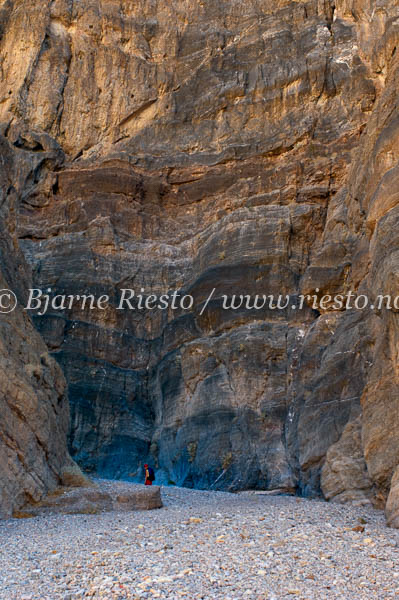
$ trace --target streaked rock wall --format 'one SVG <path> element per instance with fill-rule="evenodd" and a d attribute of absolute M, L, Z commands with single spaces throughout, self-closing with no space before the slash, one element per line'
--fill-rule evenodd
<path fill-rule="evenodd" d="M 69 408 L 64 377 L 58 364 L 49 354 L 46 344 L 35 329 L 29 316 L 21 307 L 25 305 L 28 289 L 32 284 L 30 271 L 19 248 L 15 235 L 15 203 L 18 198 L 17 181 L 24 168 L 24 161 L 14 160 L 13 150 L 2 137 L 0 141 L 0 155 L 2 167 L 0 175 L 0 287 L 2 296 L 0 320 L 0 517 L 7 517 L 27 502 L 37 501 L 59 484 L 64 468 L 72 463 L 67 450 L 67 436 L 69 421 Z M 15 311 L 2 314 L 14 305 L 2 294 L 5 289 L 13 290 L 20 305 Z"/>
<path fill-rule="evenodd" d="M 113 300 L 107 311 L 52 311 L 34 322 L 67 376 L 71 406 L 71 451 L 83 466 L 111 476 L 136 477 L 146 459 L 157 466 L 159 480 L 197 486 L 282 488 L 310 495 L 321 493 L 320 476 L 324 464 L 325 495 L 332 499 L 386 496 L 393 471 L 399 461 L 396 430 L 396 313 L 359 312 L 293 311 L 223 311 L 216 301 L 200 316 L 200 306 L 213 288 L 220 294 L 289 294 L 294 302 L 299 293 L 387 293 L 395 290 L 395 200 L 398 2 L 351 0 L 196 2 L 74 2 L 40 0 L 33 6 L 6 1 L 0 8 L 2 69 L 0 115 L 9 144 L 37 162 L 18 202 L 18 234 L 37 286 L 55 293 L 108 293 Z M 119 288 L 142 288 L 149 294 L 180 290 L 196 299 L 193 311 L 116 311 Z M 366 479 L 351 490 L 350 478 L 341 472 L 349 463 L 364 471 Z M 21 56 L 18 70 L 12 57 Z"/>

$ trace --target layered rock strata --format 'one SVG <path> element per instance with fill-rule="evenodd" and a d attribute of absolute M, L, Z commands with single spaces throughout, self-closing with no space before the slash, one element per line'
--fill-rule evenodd
<path fill-rule="evenodd" d="M 371 297 L 395 291 L 397 58 L 399 5 L 397 1 L 334 0 L 171 3 L 45 0 L 22 6 L 9 0 L 0 7 L 2 69 L 0 115 L 7 143 L 36 164 L 18 202 L 18 234 L 22 250 L 33 270 L 35 286 L 54 294 L 108 294 L 112 300 L 107 310 L 53 310 L 34 319 L 37 328 L 67 376 L 71 406 L 70 444 L 73 455 L 85 468 L 115 477 L 140 477 L 145 460 L 156 465 L 160 481 L 200 487 L 282 489 L 310 495 L 322 493 L 338 501 L 386 495 L 397 463 L 396 312 L 381 310 L 358 311 L 292 310 L 300 294 L 365 293 Z M 195 297 L 193 310 L 117 310 L 121 288 L 144 289 L 145 295 L 178 291 Z M 222 310 L 221 295 L 289 294 L 287 310 Z M 214 299 L 201 316 L 204 300 L 215 289 Z M 24 59 L 16 69 L 14 56 Z"/>

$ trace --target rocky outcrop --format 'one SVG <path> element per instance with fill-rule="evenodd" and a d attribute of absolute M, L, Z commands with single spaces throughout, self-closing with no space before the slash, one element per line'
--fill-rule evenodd
<path fill-rule="evenodd" d="M 34 160 L 18 160 L 11 145 L 0 136 L 0 328 L 0 517 L 8 517 L 28 501 L 38 501 L 49 491 L 59 484 L 63 469 L 73 467 L 67 448 L 67 434 L 69 422 L 69 410 L 65 380 L 59 365 L 49 354 L 47 346 L 34 327 L 29 316 L 22 308 L 26 302 L 28 290 L 32 285 L 31 272 L 19 249 L 15 234 L 15 218 L 18 201 L 22 190 L 26 190 Z M 17 302 L 17 308 L 12 310 Z"/>
<path fill-rule="evenodd" d="M 119 511 L 151 510 L 163 507 L 159 486 L 121 485 L 99 481 L 77 487 L 59 487 L 45 497 L 42 501 L 24 506 L 22 510 L 16 513 L 16 517 L 25 518 L 55 514 L 97 514 L 102 512 Z"/>
<path fill-rule="evenodd" d="M 160 508 L 163 506 L 161 498 L 160 486 L 147 486 L 144 488 L 139 488 L 128 492 L 116 494 L 113 505 L 114 510 L 126 511 L 135 510 L 150 510 Z"/>
<path fill-rule="evenodd" d="M 328 449 L 321 475 L 321 487 L 327 500 L 343 503 L 369 504 L 373 495 L 373 485 L 368 473 L 361 440 L 361 420 L 359 416 L 355 421 L 350 421 L 345 427 L 340 439 Z"/>
<path fill-rule="evenodd" d="M 65 390 L 65 382 L 59 366 L 49 355 L 45 345 L 27 317 L 21 310 L 11 315 L 0 315 L 0 322 L 0 467 L 0 517 L 8 516 L 28 500 L 38 500 L 47 491 L 58 483 L 60 470 L 69 459 L 66 444 L 69 411 Z M 0 275 L 0 288 L 4 289 L 9 281 Z"/>
<path fill-rule="evenodd" d="M 394 474 L 390 483 L 390 490 L 385 509 L 385 513 L 387 521 L 388 526 L 395 528 L 399 528 L 399 468 L 397 468 L 394 473 Z"/>
<path fill-rule="evenodd" d="M 31 165 L 16 206 L 19 243 L 33 271 L 34 284 L 50 294 L 108 294 L 112 300 L 106 310 L 54 309 L 34 317 L 35 325 L 67 376 L 71 406 L 70 446 L 73 456 L 88 469 L 110 476 L 140 478 L 145 460 L 157 466 L 157 480 L 200 487 L 279 489 L 340 499 L 374 492 L 386 496 L 398 460 L 396 312 L 375 309 L 332 311 L 306 304 L 302 310 L 292 309 L 301 293 L 315 295 L 354 292 L 375 297 L 396 291 L 396 120 L 398 55 L 396 49 L 399 3 L 382 0 L 376 6 L 362 0 L 190 3 L 177 1 L 155 6 L 147 0 L 115 6 L 110 0 L 73 2 L 40 0 L 23 11 L 11 0 L 0 7 L 2 72 L 0 114 L 6 140 L 20 161 Z M 131 288 L 144 295 L 172 293 L 191 294 L 195 301 L 192 310 L 117 310 L 121 288 Z M 221 295 L 288 294 L 286 310 L 243 308 L 222 310 Z M 213 289 L 213 300 L 201 315 L 203 304 Z M 16 70 L 14 56 L 25 57 Z"/>
<path fill-rule="evenodd" d="M 371 115 L 364 133 L 364 142 L 356 151 L 346 187 L 342 192 L 339 207 L 332 206 L 325 233 L 323 245 L 315 261 L 321 265 L 331 253 L 331 246 L 338 242 L 345 245 L 350 259 L 342 286 L 369 297 L 371 308 L 362 312 L 364 334 L 351 340 L 352 352 L 356 357 L 364 356 L 364 383 L 361 387 L 360 398 L 362 410 L 362 448 L 369 476 L 376 488 L 379 497 L 387 497 L 391 484 L 391 479 L 399 460 L 397 432 L 398 428 L 397 391 L 397 355 L 396 348 L 397 311 L 395 307 L 395 299 L 398 295 L 396 272 L 396 231 L 397 195 L 395 178 L 398 162 L 398 128 L 395 110 L 398 100 L 397 92 L 399 67 L 396 50 L 397 24 L 394 18 L 389 24 L 377 52 L 373 47 L 372 59 L 375 64 L 383 65 L 381 76 L 384 82 L 384 87 Z M 323 285 L 328 290 L 335 284 L 325 269 L 320 267 L 322 279 L 315 277 L 312 282 L 315 287 Z M 339 338 L 348 338 L 351 316 L 347 312 L 340 315 L 341 331 Z M 391 295 L 391 309 L 387 311 L 386 304 L 381 299 Z M 357 378 L 360 371 L 349 364 L 352 374 Z M 334 330 L 332 340 L 337 338 L 338 331 Z M 390 502 L 392 512 L 393 496 Z"/>
<path fill-rule="evenodd" d="M 49 354 L 46 345 L 34 328 L 28 316 L 20 308 L 11 314 L 0 314 L 0 517 L 7 517 L 29 500 L 37 500 L 58 484 L 62 468 L 72 462 L 68 454 L 66 440 L 69 418 L 69 409 L 65 389 L 65 381 L 59 366 Z M 27 269 L 23 259 L 15 248 L 11 239 L 3 228 L 0 243 L 1 266 L 0 273 L 0 290 L 13 289 L 20 300 L 24 298 L 23 286 Z M 7 307 L 10 298 L 3 296 L 2 305 Z"/>

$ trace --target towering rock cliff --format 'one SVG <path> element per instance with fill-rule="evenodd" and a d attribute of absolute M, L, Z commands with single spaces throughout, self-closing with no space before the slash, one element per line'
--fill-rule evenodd
<path fill-rule="evenodd" d="M 0 6 L 0 119 L 7 144 L 36 164 L 21 190 L 17 210 L 19 245 L 32 269 L 35 286 L 55 294 L 108 294 L 112 301 L 106 310 L 52 310 L 35 318 L 35 325 L 67 377 L 71 407 L 70 445 L 74 457 L 88 469 L 119 477 L 136 477 L 146 459 L 158 466 L 158 479 L 194 486 L 282 488 L 339 500 L 386 498 L 399 457 L 397 392 L 396 311 L 292 310 L 299 294 L 353 293 L 396 293 L 396 237 L 397 93 L 399 2 L 390 0 L 307 0 L 193 1 L 39 0 L 33 3 L 6 0 Z M 195 297 L 193 310 L 117 310 L 121 287 L 158 295 L 176 290 Z M 289 294 L 291 302 L 286 310 L 222 310 L 221 295 Z M 214 288 L 213 300 L 201 315 L 204 302 Z"/>
<path fill-rule="evenodd" d="M 26 304 L 28 288 L 32 286 L 31 273 L 20 251 L 14 234 L 16 207 L 19 198 L 18 180 L 24 181 L 31 171 L 30 161 L 14 155 L 13 148 L 1 137 L 0 144 L 1 169 L 0 174 L 0 381 L 0 517 L 8 517 L 25 503 L 40 500 L 44 494 L 56 486 L 61 480 L 64 469 L 72 464 L 67 449 L 67 435 L 69 420 L 69 409 L 64 376 L 55 360 L 50 357 L 46 345 L 34 328 L 29 316 L 21 307 L 11 310 L 18 301 L 22 307 Z M 13 290 L 14 297 L 6 290 Z"/>

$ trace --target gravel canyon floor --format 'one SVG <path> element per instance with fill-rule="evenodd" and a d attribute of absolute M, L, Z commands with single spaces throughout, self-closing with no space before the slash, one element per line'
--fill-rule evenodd
<path fill-rule="evenodd" d="M 6 520 L 0 523 L 0 600 L 49 600 L 87 598 L 123 599 L 127 598 L 208 599 L 236 599 L 279 600 L 283 598 L 362 600 L 393 598 L 399 595 L 399 577 L 398 554 L 399 532 L 386 527 L 383 512 L 363 507 L 351 507 L 287 496 L 267 496 L 249 492 L 234 494 L 168 487 L 162 489 L 164 508 L 152 511 L 114 512 L 95 515 L 75 515 Z"/>

